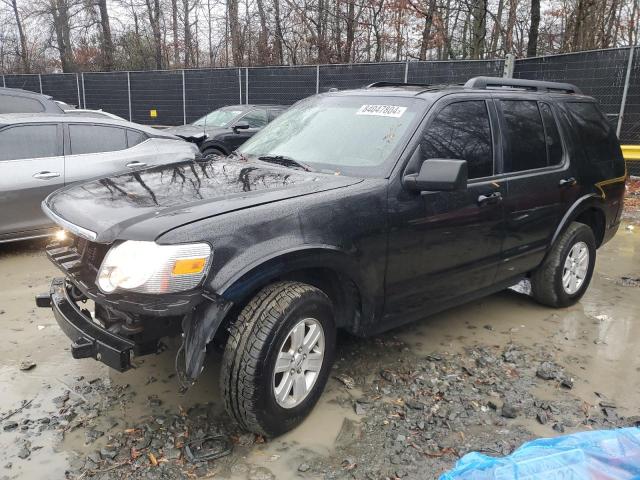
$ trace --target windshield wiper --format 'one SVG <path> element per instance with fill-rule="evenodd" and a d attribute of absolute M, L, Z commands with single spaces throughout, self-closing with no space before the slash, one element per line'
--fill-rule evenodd
<path fill-rule="evenodd" d="M 262 156 L 259 156 L 258 159 L 263 161 L 280 165 L 288 167 L 296 168 L 300 168 L 306 171 L 311 172 L 313 169 L 308 165 L 302 162 L 296 160 L 290 157 L 279 155 L 266 155 Z"/>

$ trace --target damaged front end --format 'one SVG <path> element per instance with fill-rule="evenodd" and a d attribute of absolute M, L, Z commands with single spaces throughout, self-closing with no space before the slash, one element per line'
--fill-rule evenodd
<path fill-rule="evenodd" d="M 96 287 L 95 281 L 97 270 L 109 247 L 82 239 L 74 239 L 66 244 L 56 243 L 48 246 L 46 250 L 48 257 L 66 276 L 52 281 L 49 293 L 36 296 L 36 304 L 40 307 L 50 307 L 60 327 L 72 341 L 71 352 L 74 358 L 93 358 L 121 372 L 133 367 L 132 360 L 136 357 L 159 352 L 162 348 L 161 338 L 182 335 L 182 344 L 176 356 L 176 369 L 183 388 L 187 388 L 194 383 L 203 369 L 207 344 L 212 340 L 232 304 L 218 295 L 205 293 L 202 289 L 157 295 L 134 293 L 123 293 L 105 294 Z"/>

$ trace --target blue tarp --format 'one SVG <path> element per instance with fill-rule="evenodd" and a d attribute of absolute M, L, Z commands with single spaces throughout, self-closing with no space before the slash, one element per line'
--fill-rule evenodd
<path fill-rule="evenodd" d="M 457 462 L 454 469 L 442 475 L 439 480 L 531 480 L 535 479 L 554 480 L 619 480 L 640 479 L 640 428 L 633 427 L 620 429 L 584 432 L 553 438 L 538 439 L 524 444 L 509 456 L 496 458 L 473 452 L 466 455 Z"/>

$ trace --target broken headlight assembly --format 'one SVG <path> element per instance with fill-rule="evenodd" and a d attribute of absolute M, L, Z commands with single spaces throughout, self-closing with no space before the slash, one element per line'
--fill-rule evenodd
<path fill-rule="evenodd" d="M 124 241 L 110 249 L 103 261 L 97 276 L 96 283 L 103 293 L 110 293 L 120 290 L 152 294 L 170 293 L 188 290 L 196 287 L 203 280 L 209 266 L 212 250 L 208 243 L 198 243 L 171 245 L 162 245 L 149 241 Z"/>

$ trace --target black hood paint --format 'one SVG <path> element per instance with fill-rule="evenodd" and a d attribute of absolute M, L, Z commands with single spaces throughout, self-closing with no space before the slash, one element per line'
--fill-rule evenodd
<path fill-rule="evenodd" d="M 133 172 L 128 172 L 63 188 L 50 195 L 44 203 L 54 214 L 73 224 L 95 232 L 98 242 L 110 242 L 119 239 L 154 240 L 164 233 L 177 227 L 207 218 L 257 205 L 278 201 L 359 183 L 362 179 L 309 172 L 256 162 L 226 159 L 212 159 L 204 162 L 192 161 L 160 166 Z"/>

